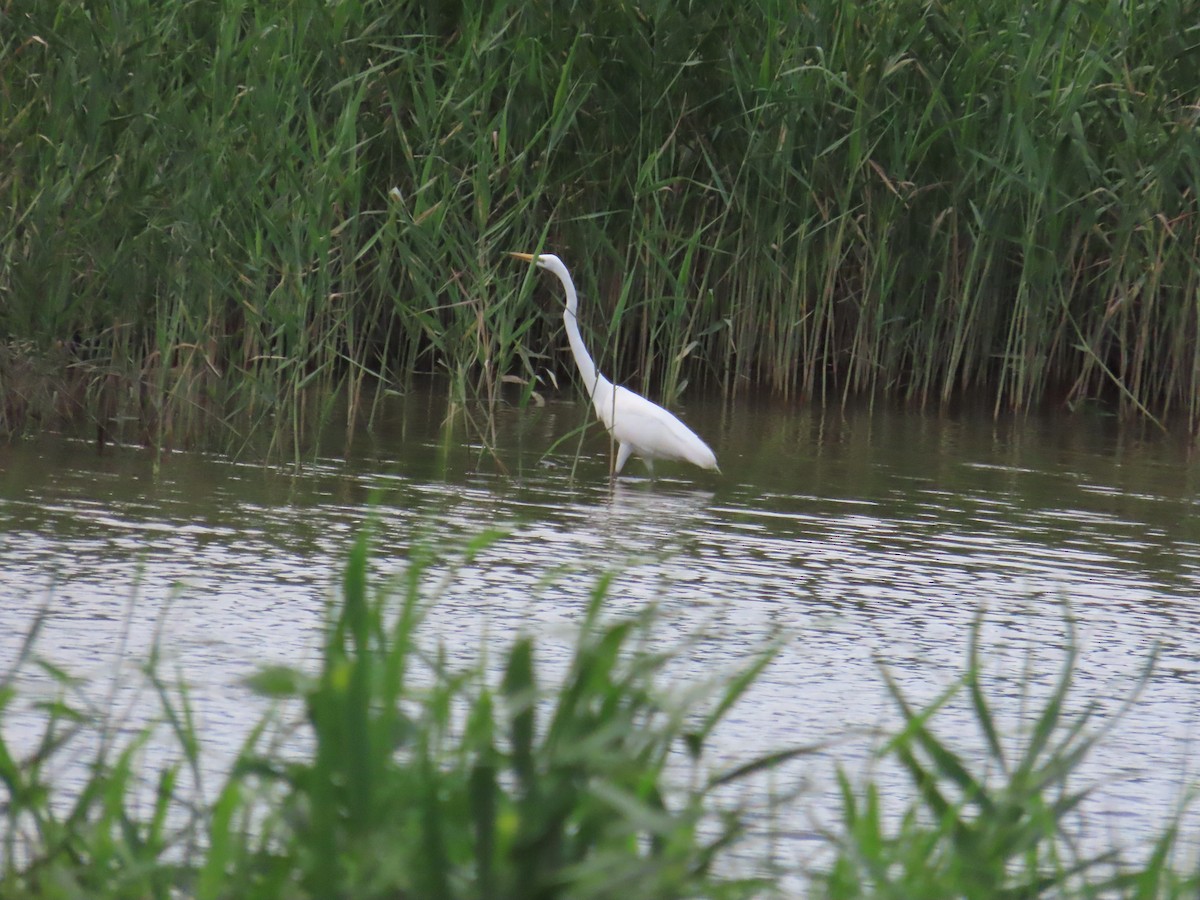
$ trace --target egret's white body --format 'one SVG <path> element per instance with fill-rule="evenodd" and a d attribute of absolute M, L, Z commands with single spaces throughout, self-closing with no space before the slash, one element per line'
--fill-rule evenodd
<path fill-rule="evenodd" d="M 563 285 L 566 295 L 564 320 L 572 353 L 598 416 L 618 444 L 614 470 L 619 473 L 631 454 L 638 454 L 651 468 L 653 459 L 686 461 L 705 469 L 718 470 L 716 456 L 707 444 L 670 412 L 622 386 L 615 386 L 600 373 L 585 346 L 577 322 L 578 296 L 566 265 L 556 255 L 513 253 L 514 257 L 533 262 L 556 275 Z"/>

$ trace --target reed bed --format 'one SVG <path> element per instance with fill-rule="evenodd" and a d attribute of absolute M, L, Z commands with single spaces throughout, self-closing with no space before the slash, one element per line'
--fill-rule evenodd
<path fill-rule="evenodd" d="M 789 831 L 766 823 L 804 803 L 805 794 L 784 784 L 809 753 L 837 748 L 762 748 L 760 757 L 723 764 L 709 749 L 723 721 L 770 662 L 773 648 L 764 647 L 740 668 L 702 685 L 667 678 L 666 666 L 687 641 L 666 650 L 652 611 L 614 616 L 605 605 L 609 581 L 598 582 L 582 616 L 566 664 L 545 665 L 541 639 L 522 634 L 480 647 L 474 659 L 445 652 L 422 625 L 425 614 L 460 566 L 493 538 L 485 534 L 455 561 L 418 549 L 395 580 L 372 576 L 370 540 L 362 535 L 351 549 L 315 670 L 268 667 L 249 680 L 267 702 L 286 701 L 253 730 L 215 794 L 201 790 L 209 771 L 186 691 L 161 679 L 155 651 L 142 671 L 159 712 L 139 727 L 86 698 L 85 686 L 37 655 L 38 624 L 0 683 L 0 896 L 57 900 L 120 898 L 572 898 L 769 897 L 805 895 L 817 898 L 1194 897 L 1200 882 L 1194 864 L 1177 858 L 1174 822 L 1130 863 L 1115 852 L 1078 849 L 1079 805 L 1089 789 L 1072 777 L 1115 722 L 1070 693 L 1075 655 L 1066 651 L 1055 687 L 1027 705 L 1020 734 L 1005 734 L 997 722 L 1014 720 L 1010 709 L 997 716 L 975 629 L 961 682 L 923 709 L 891 687 L 905 724 L 879 748 L 912 775 L 912 794 L 887 813 L 878 785 L 840 775 L 845 819 L 826 836 L 830 852 L 810 871 L 786 870 L 770 858 Z M 938 711 L 955 695 L 967 698 L 983 738 L 979 754 L 963 753 L 937 734 Z M 768 774 L 777 788 L 757 806 L 731 804 L 727 789 Z M 31 706 L 17 687 L 34 664 L 60 688 Z M 1003 704 L 1018 704 L 1006 687 Z"/>
<path fill-rule="evenodd" d="M 1200 167 L 1200 24 L 1181 0 L 1094 0 L 1046 3 L 893 0 L 863 8 L 834 2 L 642 4 L 295 2 L 10 0 L 0 41 L 0 340 L 0 412 L 6 432 L 69 414 L 107 436 L 171 446 L 202 441 L 238 448 L 260 432 L 278 454 L 297 453 L 311 427 L 348 408 L 348 426 L 372 411 L 365 389 L 439 371 L 461 398 L 499 399 L 506 378 L 532 384 L 569 372 L 554 299 L 504 256 L 504 250 L 555 250 L 576 270 L 592 345 L 610 373 L 670 402 L 690 387 L 827 402 L 889 396 L 924 405 L 985 396 L 996 411 L 1043 405 L 1090 406 L 1195 429 L 1200 422 L 1200 232 L 1196 212 Z M 49 366 L 56 376 L 30 387 L 26 376 Z"/>

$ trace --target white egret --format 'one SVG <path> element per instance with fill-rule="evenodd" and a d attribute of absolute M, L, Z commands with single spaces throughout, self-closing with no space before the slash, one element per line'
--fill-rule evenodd
<path fill-rule="evenodd" d="M 572 353 L 599 418 L 618 444 L 614 472 L 619 473 L 631 454 L 635 453 L 644 459 L 652 472 L 654 459 L 679 460 L 689 462 L 702 468 L 719 471 L 715 455 L 708 445 L 670 412 L 622 386 L 615 386 L 600 374 L 585 346 L 577 322 L 578 296 L 568 269 L 559 257 L 551 254 L 510 253 L 513 257 L 531 262 L 557 276 L 565 289 L 566 301 L 564 320 Z"/>

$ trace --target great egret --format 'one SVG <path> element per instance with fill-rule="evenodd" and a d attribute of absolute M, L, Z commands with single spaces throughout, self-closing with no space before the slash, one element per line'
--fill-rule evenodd
<path fill-rule="evenodd" d="M 560 258 L 552 254 L 510 253 L 513 257 L 531 262 L 557 276 L 565 289 L 566 301 L 564 320 L 572 353 L 599 418 L 618 444 L 614 472 L 619 473 L 631 454 L 639 454 L 652 472 L 654 459 L 682 460 L 706 469 L 719 471 L 715 453 L 672 413 L 622 386 L 615 386 L 600 373 L 583 342 L 577 322 L 578 296 L 569 271 Z"/>

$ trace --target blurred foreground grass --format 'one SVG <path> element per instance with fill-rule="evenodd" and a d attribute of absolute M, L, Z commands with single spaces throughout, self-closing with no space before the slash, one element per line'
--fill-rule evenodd
<path fill-rule="evenodd" d="M 273 666 L 251 678 L 255 691 L 297 712 L 287 740 L 269 738 L 269 714 L 248 738 L 214 799 L 197 790 L 204 762 L 186 691 L 166 686 L 153 662 L 144 671 L 161 705 L 157 721 L 136 732 L 112 728 L 106 713 L 73 700 L 78 685 L 62 670 L 40 664 L 62 686 L 60 697 L 31 707 L 41 738 L 18 750 L 6 725 L 22 704 L 15 687 L 20 672 L 37 663 L 37 624 L 0 689 L 0 896 L 16 898 L 564 898 L 775 897 L 802 883 L 807 896 L 835 898 L 1194 897 L 1200 885 L 1194 863 L 1176 860 L 1174 822 L 1131 864 L 1114 853 L 1080 850 L 1074 839 L 1079 803 L 1087 794 L 1071 777 L 1120 716 L 1097 721 L 1094 706 L 1069 698 L 1075 651 L 1065 652 L 1058 678 L 1020 734 L 1001 734 L 981 672 L 977 630 L 971 634 L 967 667 L 959 683 L 925 709 L 915 708 L 888 682 L 906 724 L 879 749 L 912 775 L 911 796 L 887 815 L 877 786 L 840 776 L 844 818 L 828 839 L 827 860 L 812 872 L 784 872 L 772 863 L 762 824 L 805 800 L 782 786 L 758 808 L 731 807 L 720 791 L 768 772 L 778 784 L 813 748 L 764 748 L 760 757 L 728 769 L 704 753 L 715 730 L 773 657 L 768 646 L 719 684 L 683 685 L 667 681 L 653 613 L 615 619 L 605 613 L 606 580 L 595 585 L 567 663 L 548 676 L 532 634 L 516 635 L 497 660 L 459 664 L 422 632 L 423 614 L 457 570 L 493 538 L 481 536 L 450 564 L 420 549 L 394 580 L 371 583 L 369 539 L 363 535 L 350 551 L 316 672 Z M 986 749 L 980 758 L 957 754 L 935 732 L 937 709 L 955 694 L 967 696 Z M 146 746 L 166 739 L 175 750 L 148 763 Z M 762 863 L 751 877 L 736 876 L 757 853 Z"/>

